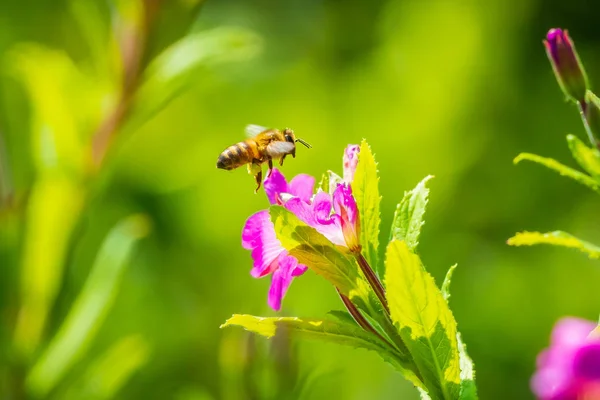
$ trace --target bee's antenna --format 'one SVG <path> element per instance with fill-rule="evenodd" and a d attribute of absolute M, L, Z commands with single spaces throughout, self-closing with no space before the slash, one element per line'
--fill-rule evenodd
<path fill-rule="evenodd" d="M 302 139 L 298 138 L 297 137 L 296 142 L 299 142 L 308 148 L 312 148 L 312 146 L 308 143 Z"/>

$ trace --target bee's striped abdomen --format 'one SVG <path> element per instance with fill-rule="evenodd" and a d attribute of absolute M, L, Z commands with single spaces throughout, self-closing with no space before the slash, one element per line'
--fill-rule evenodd
<path fill-rule="evenodd" d="M 229 147 L 222 152 L 217 161 L 217 168 L 231 170 L 239 167 L 245 164 L 251 163 L 254 159 L 258 157 L 258 152 L 250 141 L 243 141 Z"/>

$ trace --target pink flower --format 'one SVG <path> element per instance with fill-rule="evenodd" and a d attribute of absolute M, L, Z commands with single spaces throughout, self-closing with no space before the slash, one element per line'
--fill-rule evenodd
<path fill-rule="evenodd" d="M 320 189 L 313 196 L 315 181 L 314 177 L 304 174 L 297 175 L 288 183 L 283 174 L 277 169 L 273 170 L 264 183 L 264 188 L 270 203 L 281 205 L 296 215 L 301 221 L 314 228 L 334 244 L 347 247 L 351 250 L 360 252 L 359 235 L 360 229 L 359 214 L 349 182 L 338 184 L 332 196 Z M 294 277 L 302 275 L 307 269 L 306 265 L 300 264 L 296 258 L 288 254 L 277 238 L 267 209 L 256 213 L 247 220 L 242 233 L 242 246 L 251 251 L 254 264 L 251 273 L 253 277 L 258 278 L 273 274 L 267 303 L 275 310 L 279 310 L 283 299 Z M 350 145 L 346 151 L 344 157 L 344 177 L 353 177 L 356 166 L 356 146 Z"/>
<path fill-rule="evenodd" d="M 574 44 L 570 38 L 567 31 L 559 28 L 555 28 L 548 31 L 544 45 L 558 82 L 564 93 L 575 101 L 583 102 L 588 84 L 586 74 L 577 54 Z"/>
<path fill-rule="evenodd" d="M 531 381 L 532 390 L 539 400 L 560 400 L 595 399 L 600 398 L 600 339 L 589 334 L 596 328 L 596 323 L 573 317 L 567 317 L 559 321 L 555 326 L 552 333 L 550 347 L 540 353 L 537 360 L 537 370 Z"/>

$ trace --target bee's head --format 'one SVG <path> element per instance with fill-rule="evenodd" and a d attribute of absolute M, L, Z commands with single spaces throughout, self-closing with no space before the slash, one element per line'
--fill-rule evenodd
<path fill-rule="evenodd" d="M 308 148 L 312 148 L 310 147 L 312 146 L 305 141 L 301 139 L 295 137 L 294 131 L 292 129 L 286 128 L 283 132 L 284 137 L 287 142 L 289 142 L 294 143 L 299 142 Z M 295 148 L 292 154 L 293 157 L 295 157 Z"/>

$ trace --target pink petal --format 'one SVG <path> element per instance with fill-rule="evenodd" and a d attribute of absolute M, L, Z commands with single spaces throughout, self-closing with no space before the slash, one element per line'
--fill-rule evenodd
<path fill-rule="evenodd" d="M 273 272 L 271 284 L 268 296 L 268 303 L 270 307 L 276 311 L 279 311 L 281 307 L 281 303 L 295 275 L 298 276 L 306 270 L 306 266 L 299 265 L 296 258 L 289 255 L 285 252 L 280 254 L 277 261 L 278 263 L 278 268 Z"/>
<path fill-rule="evenodd" d="M 551 340 L 552 346 L 566 347 L 570 348 L 577 347 L 588 338 L 587 337 L 596 326 L 596 324 L 590 321 L 584 319 L 573 317 L 565 317 L 558 322 L 553 329 Z"/>
<path fill-rule="evenodd" d="M 333 205 L 335 213 L 342 216 L 342 209 L 344 209 L 344 213 L 348 218 L 348 223 L 355 225 L 357 221 L 359 212 L 358 211 L 356 202 L 352 194 L 352 190 L 350 185 L 345 183 L 338 185 L 333 195 Z"/>
<path fill-rule="evenodd" d="M 290 182 L 288 186 L 288 192 L 294 196 L 298 197 L 304 201 L 309 203 L 313 193 L 315 182 L 315 178 L 309 175 L 305 174 L 299 174 L 293 178 Z"/>
<path fill-rule="evenodd" d="M 252 257 L 254 261 L 251 273 L 253 277 L 261 277 L 273 271 L 277 265 L 276 260 L 279 256 L 285 250 L 277 238 L 267 210 L 263 210 L 252 215 L 246 222 L 242 232 L 242 245 L 244 248 L 252 251 Z"/>
<path fill-rule="evenodd" d="M 344 151 L 343 162 L 343 178 L 346 183 L 350 183 L 353 181 L 354 175 L 358 162 L 358 155 L 360 151 L 360 145 L 348 145 Z"/>
<path fill-rule="evenodd" d="M 320 233 L 333 243 L 339 245 L 345 245 L 340 223 L 338 218 L 331 218 L 318 220 L 314 209 L 315 203 L 311 205 L 304 202 L 300 199 L 295 197 L 285 202 L 285 208 L 293 212 L 301 221 L 314 228 Z"/>
<path fill-rule="evenodd" d="M 270 203 L 273 204 L 282 204 L 279 195 L 281 193 L 289 193 L 288 185 L 285 177 L 278 169 L 274 168 L 264 182 L 264 189 Z"/>

